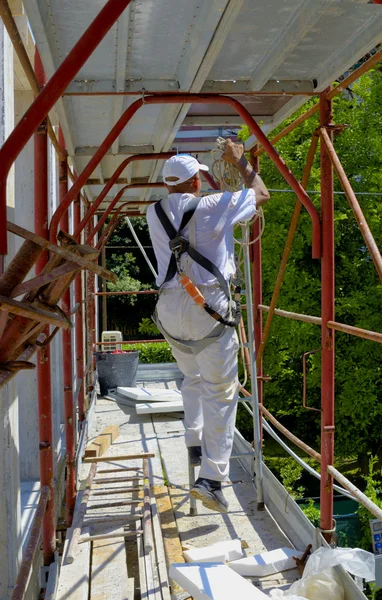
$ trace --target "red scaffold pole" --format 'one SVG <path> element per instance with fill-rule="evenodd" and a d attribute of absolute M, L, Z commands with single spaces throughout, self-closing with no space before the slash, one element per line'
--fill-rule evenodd
<path fill-rule="evenodd" d="M 334 204 L 333 167 L 326 147 L 322 142 L 320 147 L 321 165 L 321 202 L 322 224 L 322 246 L 321 277 L 322 293 L 321 297 L 322 311 L 322 353 L 321 376 L 321 457 L 320 509 L 321 513 L 320 526 L 327 540 L 330 541 L 333 524 L 333 477 L 327 472 L 327 466 L 333 466 L 334 460 L 334 401 L 335 397 L 334 384 L 335 355 L 334 338 L 334 331 L 327 327 L 327 321 L 335 321 L 335 287 Z M 330 88 L 322 93 L 320 97 L 320 122 L 322 128 L 332 124 L 332 102 L 325 97 Z M 332 139 L 332 133 L 329 128 L 328 134 Z"/>
<path fill-rule="evenodd" d="M 78 395 L 78 418 L 81 423 L 85 418 L 85 405 L 84 390 L 85 386 L 84 373 L 84 350 L 83 327 L 83 318 L 84 314 L 82 288 L 82 271 L 77 274 L 74 282 L 75 292 L 75 304 L 79 304 L 79 307 L 75 314 L 75 339 L 76 359 L 77 385 L 80 385 L 80 389 Z M 79 225 L 81 218 L 81 201 L 79 195 L 74 204 L 73 218 L 74 220 L 74 229 Z"/>
<path fill-rule="evenodd" d="M 39 441 L 40 475 L 40 485 L 42 490 L 46 485 L 51 490 L 42 522 L 42 536 L 44 563 L 48 566 L 53 560 L 56 546 L 55 541 L 55 511 L 54 478 L 53 443 L 53 417 L 52 404 L 50 347 L 48 345 L 38 350 L 36 363 L 37 369 L 38 415 Z M 47 123 L 45 119 L 34 136 L 34 216 L 35 234 L 48 239 L 48 148 Z M 37 48 L 35 54 L 35 70 L 39 85 L 43 86 L 45 82 L 45 74 Z M 36 262 L 35 269 L 36 275 L 40 274 L 48 260 L 47 254 L 43 252 Z M 44 330 L 44 335 L 49 336 L 49 325 Z"/>
<path fill-rule="evenodd" d="M 63 362 L 65 430 L 66 450 L 66 521 L 69 527 L 72 523 L 76 494 L 76 483 L 74 463 L 75 455 L 75 412 L 73 400 L 73 376 L 72 353 L 72 331 L 69 327 L 62 331 Z M 64 152 L 65 157 L 59 160 L 59 197 L 61 202 L 66 195 L 68 190 L 68 166 L 65 148 L 65 142 L 61 128 L 59 126 L 58 139 L 61 148 Z M 71 310 L 71 292 L 69 287 L 64 293 L 62 297 L 62 309 L 69 317 Z M 65 231 L 69 233 L 69 223 L 68 212 L 66 212 L 62 219 L 61 225 Z"/>
<path fill-rule="evenodd" d="M 0 151 L 0 254 L 7 254 L 6 211 L 6 185 L 8 174 L 12 165 L 23 148 L 57 101 L 62 95 L 65 89 L 85 63 L 131 1 L 132 0 L 108 0 L 108 1 L 51 78 L 5 142 Z"/>

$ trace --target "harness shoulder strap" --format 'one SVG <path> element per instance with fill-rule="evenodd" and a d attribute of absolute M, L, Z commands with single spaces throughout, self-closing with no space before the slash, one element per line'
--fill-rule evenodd
<path fill-rule="evenodd" d="M 181 234 L 182 230 L 187 226 L 194 214 L 199 202 L 199 198 L 195 197 L 189 203 L 183 215 L 179 229 L 177 231 L 166 214 L 160 202 L 155 203 L 155 210 L 158 217 L 170 240 Z M 210 260 L 199 253 L 196 249 L 189 245 L 187 251 L 189 255 L 192 259 L 215 277 L 229 300 L 230 297 L 229 290 L 229 285 L 219 270 Z M 176 274 L 177 270 L 175 255 L 172 253 L 165 279 L 162 285 L 173 279 Z"/>
<path fill-rule="evenodd" d="M 166 232 L 166 233 L 170 239 L 171 239 L 176 236 L 177 231 L 166 214 L 161 204 L 161 201 L 157 201 L 154 206 L 156 214 Z"/>

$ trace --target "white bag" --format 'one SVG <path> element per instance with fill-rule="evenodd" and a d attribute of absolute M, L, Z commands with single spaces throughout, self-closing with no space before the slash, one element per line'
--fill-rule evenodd
<path fill-rule="evenodd" d="M 343 586 L 339 577 L 332 567 L 340 565 L 354 576 L 362 578 L 369 582 L 375 580 L 375 560 L 372 554 L 361 549 L 341 548 L 327 548 L 321 547 L 312 554 L 308 560 L 301 580 L 297 581 L 286 591 L 275 589 L 270 592 L 270 597 L 274 600 L 322 600 L 345 600 L 345 594 Z"/>

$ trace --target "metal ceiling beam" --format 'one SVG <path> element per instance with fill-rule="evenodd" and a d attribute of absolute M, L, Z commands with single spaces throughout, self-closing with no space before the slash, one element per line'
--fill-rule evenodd
<path fill-rule="evenodd" d="M 251 76 L 251 90 L 261 89 L 299 43 L 316 23 L 327 5 L 326 1 L 318 0 L 305 0 L 302 6 L 299 4 L 294 13 L 285 26 L 281 34 L 275 34 L 276 36 L 270 47 L 265 50 L 262 59 L 257 65 Z"/>
<path fill-rule="evenodd" d="M 192 28 L 188 43 L 188 48 L 184 53 L 179 63 L 175 77 L 179 82 L 181 89 L 192 92 L 199 92 L 203 85 L 224 44 L 225 40 L 243 5 L 245 0 L 212 0 L 201 5 L 197 18 Z M 165 151 L 170 147 L 189 109 L 189 104 L 181 107 L 166 107 L 162 110 L 157 123 L 157 129 L 160 133 L 154 139 L 154 146 L 156 151 Z M 157 162 L 152 171 L 150 181 L 156 181 L 161 169 L 162 164 Z M 150 197 L 150 189 L 141 198 L 147 201 Z"/>
<path fill-rule="evenodd" d="M 121 185 L 132 184 L 130 185 L 139 184 L 143 184 L 148 182 L 149 178 L 148 176 L 139 177 L 130 179 L 126 177 L 122 178 L 118 178 L 115 182 L 116 185 Z M 94 178 L 89 178 L 87 181 L 87 185 L 95 186 L 93 185 L 102 186 L 106 184 L 110 181 L 110 178 L 105 178 L 102 183 L 100 179 Z"/>
<path fill-rule="evenodd" d="M 243 122 L 238 115 L 232 115 L 226 116 L 222 115 L 216 116 L 207 116 L 187 115 L 184 120 L 182 124 L 183 126 L 216 127 L 222 127 L 226 126 L 237 127 L 243 125 Z M 260 123 L 264 122 L 268 123 L 272 121 L 272 116 L 266 115 L 252 115 L 255 120 Z"/>
<path fill-rule="evenodd" d="M 231 95 L 252 93 L 259 96 L 266 95 L 288 95 L 315 94 L 315 82 L 308 80 L 267 80 L 265 84 L 255 90 L 253 89 L 252 80 L 206 80 L 201 89 L 201 93 L 219 93 Z"/>
<path fill-rule="evenodd" d="M 130 53 L 133 35 L 135 11 L 135 3 L 131 3 L 122 14 L 117 23 L 117 37 L 116 60 L 116 74 L 115 87 L 117 92 L 124 91 L 126 74 L 128 67 L 128 57 Z M 115 96 L 113 100 L 113 125 L 116 123 L 122 114 L 124 98 L 123 96 Z M 119 146 L 119 136 L 114 142 L 112 146 L 112 153 L 117 155 Z"/>
<path fill-rule="evenodd" d="M 105 183 L 104 173 L 103 172 L 102 162 L 101 160 L 98 166 L 97 165 L 96 173 L 98 174 L 101 185 L 104 185 Z"/>
<path fill-rule="evenodd" d="M 124 145 L 119 147 L 117 155 L 125 155 L 146 154 L 153 153 L 155 148 L 151 145 Z M 75 156 L 78 157 L 93 156 L 96 152 L 98 150 L 98 146 L 84 146 L 75 148 Z M 108 156 L 113 155 L 112 149 L 105 154 Z"/>
<path fill-rule="evenodd" d="M 173 92 L 179 90 L 179 82 L 173 79 L 125 79 L 126 75 L 125 71 L 117 80 L 112 79 L 98 80 L 74 80 L 66 89 L 64 96 L 89 95 L 114 95 L 119 92 L 126 95 L 131 94 L 141 95 L 142 91 L 153 92 Z M 128 65 L 130 52 L 126 48 L 125 60 Z M 129 38 L 127 44 L 130 48 L 131 38 Z M 132 30 L 132 25 L 130 25 L 128 30 Z"/>
<path fill-rule="evenodd" d="M 109 96 L 122 97 L 126 95 L 141 95 L 143 89 L 147 94 L 160 92 L 164 93 L 180 91 L 180 83 L 174 79 L 149 79 L 125 80 L 125 72 L 114 80 L 75 80 L 70 84 L 63 96 Z M 252 87 L 252 80 L 207 80 L 201 87 L 201 93 L 222 93 L 231 94 L 254 93 L 261 96 L 271 94 L 275 95 L 313 93 L 315 89 L 314 82 L 309 80 L 269 80 L 260 88 L 254 91 Z M 122 50 L 120 56 L 125 55 Z M 120 52 L 118 48 L 116 53 Z"/>

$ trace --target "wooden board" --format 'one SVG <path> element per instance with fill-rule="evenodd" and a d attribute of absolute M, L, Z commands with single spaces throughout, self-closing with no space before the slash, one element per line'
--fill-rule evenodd
<path fill-rule="evenodd" d="M 99 457 L 103 455 L 105 451 L 109 448 L 114 441 L 120 434 L 118 425 L 111 425 L 103 430 L 101 434 L 90 444 L 89 444 L 85 450 L 85 458 L 95 457 Z"/>
<path fill-rule="evenodd" d="M 76 551 L 75 561 L 70 564 L 62 564 L 60 571 L 56 600 L 88 600 L 89 588 L 90 553 L 90 544 L 81 544 Z M 84 529 L 83 534 L 89 534 L 89 529 Z"/>
<path fill-rule="evenodd" d="M 127 600 L 129 596 L 128 574 L 127 571 L 126 558 L 125 539 L 121 538 L 116 540 L 106 539 L 93 542 L 91 573 L 91 583 L 90 600 Z M 116 531 L 111 527 L 103 530 L 104 533 Z M 81 546 L 88 546 L 91 544 L 81 544 Z"/>
<path fill-rule="evenodd" d="M 184 562 L 182 547 L 176 522 L 170 497 L 166 486 L 154 486 L 153 490 L 155 497 L 158 511 L 167 567 L 169 569 L 172 563 L 179 563 Z M 172 595 L 180 594 L 181 589 L 176 582 L 170 581 Z"/>

